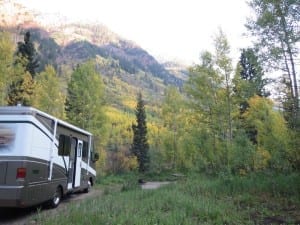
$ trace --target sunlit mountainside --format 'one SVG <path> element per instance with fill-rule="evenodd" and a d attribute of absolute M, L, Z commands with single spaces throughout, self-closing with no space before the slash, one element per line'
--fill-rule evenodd
<path fill-rule="evenodd" d="M 10 0 L 0 1 L 0 23 L 1 29 L 10 31 L 15 42 L 23 41 L 23 36 L 25 31 L 30 30 L 36 49 L 39 54 L 40 66 L 39 71 L 42 71 L 47 64 L 53 65 L 61 76 L 68 79 L 74 67 L 80 63 L 92 58 L 97 58 L 99 72 L 103 75 L 104 82 L 106 83 L 108 95 L 111 100 L 121 107 L 120 99 L 132 99 L 139 90 L 143 90 L 145 96 L 149 102 L 156 101 L 160 99 L 164 91 L 165 87 L 169 85 L 182 86 L 184 81 L 187 77 L 186 68 L 180 65 L 171 63 L 161 64 L 151 55 L 132 41 L 127 40 L 121 37 L 102 24 L 88 24 L 69 22 L 66 18 L 61 15 L 57 15 L 43 14 L 30 10 L 23 6 Z"/>

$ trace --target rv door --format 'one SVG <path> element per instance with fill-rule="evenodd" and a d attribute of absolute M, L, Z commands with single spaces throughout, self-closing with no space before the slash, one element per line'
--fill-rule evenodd
<path fill-rule="evenodd" d="M 83 141 L 79 140 L 78 140 L 76 153 L 75 156 L 75 182 L 74 186 L 75 188 L 80 186 L 81 180 L 81 167 L 82 155 Z"/>

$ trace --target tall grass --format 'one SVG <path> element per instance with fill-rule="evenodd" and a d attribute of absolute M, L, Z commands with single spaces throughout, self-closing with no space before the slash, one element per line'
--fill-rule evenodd
<path fill-rule="evenodd" d="M 287 176 L 283 176 L 279 175 L 275 177 L 259 175 L 246 177 L 210 178 L 194 174 L 184 180 L 172 183 L 157 190 L 142 190 L 135 185 L 135 179 L 127 181 L 122 180 L 123 186 L 119 192 L 111 192 L 94 199 L 87 200 L 79 204 L 70 205 L 68 210 L 60 213 L 56 217 L 50 218 L 39 216 L 37 222 L 41 224 L 75 224 L 103 224 L 108 225 L 129 224 L 127 225 L 160 224 L 171 225 L 178 224 L 259 224 L 267 217 L 280 212 L 281 207 L 286 207 L 290 204 L 296 205 L 298 210 L 300 205 L 300 184 L 299 180 L 300 176 L 295 174 Z M 284 217 L 284 221 L 291 222 L 295 222 L 297 218 L 289 217 Z M 269 208 L 269 204 L 273 207 Z"/>

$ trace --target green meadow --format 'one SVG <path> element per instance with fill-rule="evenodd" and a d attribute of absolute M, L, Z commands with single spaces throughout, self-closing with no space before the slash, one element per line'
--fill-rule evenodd
<path fill-rule="evenodd" d="M 213 177 L 204 176 L 197 174 L 190 174 L 179 179 L 164 177 L 157 177 L 157 181 L 162 179 L 171 181 L 171 183 L 154 190 L 142 190 L 138 184 L 138 176 L 134 175 L 118 176 L 114 176 L 103 178 L 95 188 L 102 190 L 102 194 L 96 197 L 81 201 L 73 204 L 69 204 L 61 210 L 58 208 L 56 216 L 49 217 L 47 213 L 38 214 L 35 219 L 38 224 L 50 225 L 51 224 L 71 224 L 86 225 L 101 224 L 110 225 L 126 224 L 130 225 L 155 224 L 171 225 L 178 224 L 186 225 L 191 224 L 300 224 L 300 174 L 278 175 L 265 173 L 239 177 L 235 176 Z"/>

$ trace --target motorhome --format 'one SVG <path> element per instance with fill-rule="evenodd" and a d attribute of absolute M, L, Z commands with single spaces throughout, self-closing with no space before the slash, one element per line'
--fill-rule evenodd
<path fill-rule="evenodd" d="M 94 152 L 93 137 L 91 133 L 68 123 L 32 107 L 16 106 L 9 106 L 5 107 L 0 107 L 0 207 L 27 207 L 41 203 L 48 202 L 50 206 L 54 207 L 58 206 L 63 196 L 69 193 L 80 191 L 88 192 L 90 188 L 95 182 L 96 173 L 94 165 L 99 156 Z"/>

